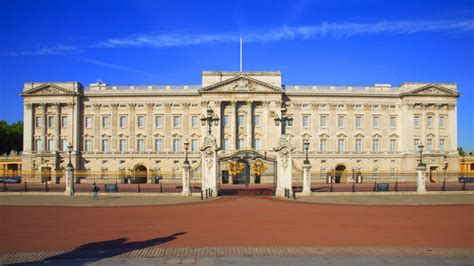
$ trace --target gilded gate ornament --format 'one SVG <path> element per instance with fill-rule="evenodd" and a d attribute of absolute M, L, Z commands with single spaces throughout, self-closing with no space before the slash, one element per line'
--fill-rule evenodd
<path fill-rule="evenodd" d="M 264 166 L 265 166 L 263 162 L 259 160 L 256 161 L 256 162 L 252 164 L 252 172 L 259 176 L 264 172 L 265 168 Z"/>
<path fill-rule="evenodd" d="M 229 172 L 235 175 L 241 172 L 244 167 L 244 163 L 240 162 L 238 162 L 234 160 L 235 161 L 230 161 L 227 166 Z"/>

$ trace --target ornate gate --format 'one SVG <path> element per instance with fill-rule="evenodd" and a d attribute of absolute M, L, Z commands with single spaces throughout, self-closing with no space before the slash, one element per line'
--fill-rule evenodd
<path fill-rule="evenodd" d="M 240 150 L 230 155 L 219 158 L 218 171 L 218 176 L 217 189 L 220 195 L 274 195 L 276 188 L 276 160 L 253 150 Z"/>

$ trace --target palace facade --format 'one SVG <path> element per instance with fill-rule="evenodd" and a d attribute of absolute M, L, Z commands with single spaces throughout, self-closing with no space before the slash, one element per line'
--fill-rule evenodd
<path fill-rule="evenodd" d="M 303 142 L 309 141 L 308 155 L 312 166 L 313 179 L 324 178 L 327 172 L 335 169 L 347 173 L 355 170 L 370 174 L 414 172 L 419 156 L 417 145 L 424 144 L 423 160 L 430 167 L 442 167 L 446 162 L 454 168 L 458 166 L 457 139 L 457 86 L 452 83 L 403 83 L 399 86 L 380 84 L 369 86 L 282 85 L 281 72 L 232 72 L 204 71 L 201 85 L 111 86 L 101 82 L 84 87 L 80 82 L 37 82 L 25 83 L 22 95 L 24 99 L 24 150 L 22 154 L 22 169 L 31 173 L 35 179 L 48 173 L 61 182 L 61 174 L 68 162 L 67 144 L 72 143 L 72 160 L 76 170 L 83 172 L 83 182 L 89 182 L 92 174 L 97 181 L 117 180 L 124 183 L 124 177 L 136 171 L 145 172 L 147 176 L 140 182 L 155 182 L 157 176 L 167 179 L 181 179 L 182 165 L 185 156 L 184 141 L 189 141 L 189 162 L 197 174 L 201 163 L 200 147 L 209 128 L 200 124 L 209 106 L 220 120 L 211 129 L 221 148 L 218 158 L 227 156 L 239 150 L 255 150 L 269 157 L 273 156 L 281 133 L 280 127 L 274 119 L 280 117 L 283 105 L 294 120 L 285 130 L 295 148 L 293 153 L 294 167 L 299 168 L 305 156 Z"/>

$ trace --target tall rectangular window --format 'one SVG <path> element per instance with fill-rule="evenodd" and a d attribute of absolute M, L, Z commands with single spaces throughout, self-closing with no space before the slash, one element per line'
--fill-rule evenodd
<path fill-rule="evenodd" d="M 338 139 L 338 152 L 344 152 L 345 150 L 345 143 L 344 139 Z"/>
<path fill-rule="evenodd" d="M 173 126 L 174 128 L 178 128 L 181 127 L 181 116 L 173 116 Z"/>
<path fill-rule="evenodd" d="M 418 146 L 420 145 L 420 140 L 418 139 L 414 139 L 414 150 L 417 151 L 419 150 Z"/>
<path fill-rule="evenodd" d="M 303 128 L 309 128 L 309 118 L 311 118 L 307 115 L 305 115 L 301 118 L 303 118 Z"/>
<path fill-rule="evenodd" d="M 373 128 L 379 128 L 380 126 L 380 117 L 378 116 L 374 116 L 373 119 Z"/>
<path fill-rule="evenodd" d="M 373 142 L 373 152 L 379 152 L 379 139 L 374 139 Z"/>
<path fill-rule="evenodd" d="M 42 143 L 40 139 L 36 139 L 35 142 L 35 147 L 36 151 L 41 151 L 42 149 L 41 143 Z"/>
<path fill-rule="evenodd" d="M 192 116 L 191 119 L 191 124 L 192 128 L 197 128 L 198 126 L 198 116 Z"/>
<path fill-rule="evenodd" d="M 432 128 L 433 124 L 433 117 L 431 116 L 427 116 L 427 125 L 426 123 L 427 128 Z"/>
<path fill-rule="evenodd" d="M 396 129 L 397 125 L 397 117 L 393 116 L 391 116 L 390 119 L 390 128 L 392 129 Z"/>
<path fill-rule="evenodd" d="M 162 139 L 155 139 L 155 151 L 158 152 L 162 152 Z"/>
<path fill-rule="evenodd" d="M 155 127 L 158 128 L 162 128 L 163 117 L 160 115 L 156 116 L 155 117 Z"/>
<path fill-rule="evenodd" d="M 85 118 L 85 127 L 88 128 L 92 128 L 92 117 L 88 116 L 86 117 Z"/>
<path fill-rule="evenodd" d="M 256 150 L 260 150 L 260 139 L 255 139 L 254 142 L 254 147 Z"/>
<path fill-rule="evenodd" d="M 260 115 L 255 115 L 254 118 L 254 126 L 260 126 Z"/>
<path fill-rule="evenodd" d="M 395 139 L 391 139 L 390 142 L 390 152 L 392 153 L 396 153 L 397 151 L 397 141 Z"/>
<path fill-rule="evenodd" d="M 120 115 L 119 122 L 119 127 L 122 128 L 126 128 L 127 126 L 127 116 L 123 115 L 121 117 Z"/>
<path fill-rule="evenodd" d="M 108 152 L 109 150 L 109 140 L 107 139 L 103 139 L 102 142 L 102 152 Z"/>
<path fill-rule="evenodd" d="M 356 143 L 355 147 L 356 153 L 361 153 L 362 151 L 362 140 L 360 139 L 356 139 Z"/>
<path fill-rule="evenodd" d="M 173 151 L 175 152 L 179 152 L 180 150 L 180 140 L 178 139 L 174 139 L 173 142 Z"/>
<path fill-rule="evenodd" d="M 327 140 L 325 139 L 321 139 L 320 142 L 320 152 L 324 153 L 327 152 Z"/>
<path fill-rule="evenodd" d="M 240 126 L 244 126 L 245 122 L 245 118 L 244 115 L 239 115 L 238 118 L 238 125 Z"/>
<path fill-rule="evenodd" d="M 41 116 L 36 116 L 35 119 L 35 126 L 37 127 L 41 127 Z"/>
<path fill-rule="evenodd" d="M 192 139 L 191 142 L 191 151 L 194 152 L 198 152 L 199 150 L 198 144 L 198 140 L 196 139 Z"/>
<path fill-rule="evenodd" d="M 441 128 L 445 128 L 445 116 L 439 116 L 439 127 Z"/>
<path fill-rule="evenodd" d="M 328 116 L 324 115 L 320 117 L 320 127 L 323 128 L 327 128 L 327 117 Z"/>
<path fill-rule="evenodd" d="M 223 118 L 222 124 L 224 128 L 225 127 L 229 125 L 229 117 L 228 115 L 224 115 Z"/>
<path fill-rule="evenodd" d="M 224 139 L 224 150 L 226 151 L 230 150 L 230 144 L 229 139 Z"/>
<path fill-rule="evenodd" d="M 362 116 L 356 116 L 355 121 L 355 127 L 358 129 L 362 128 Z"/>
<path fill-rule="evenodd" d="M 120 139 L 119 144 L 119 151 L 121 152 L 125 152 L 126 150 L 126 139 Z"/>
<path fill-rule="evenodd" d="M 339 115 L 338 118 L 338 128 L 344 128 L 344 115 Z"/>
<path fill-rule="evenodd" d="M 145 150 L 145 143 L 144 139 L 138 139 L 137 142 L 137 146 L 138 152 L 144 152 Z"/>
<path fill-rule="evenodd" d="M 85 140 L 84 147 L 86 152 L 91 152 L 92 150 L 92 140 Z"/>
<path fill-rule="evenodd" d="M 433 149 L 433 144 L 432 139 L 427 139 L 427 151 L 432 151 Z"/>
<path fill-rule="evenodd" d="M 48 127 L 54 127 L 54 116 L 48 116 Z"/>
<path fill-rule="evenodd" d="M 109 116 L 103 116 L 102 119 L 102 127 L 105 128 L 109 128 L 110 124 L 110 120 Z"/>
<path fill-rule="evenodd" d="M 238 144 L 239 145 L 238 149 L 243 149 L 244 147 L 244 139 L 239 139 Z"/>
<path fill-rule="evenodd" d="M 62 128 L 67 128 L 68 120 L 67 118 L 69 117 L 65 116 L 61 116 L 61 124 Z"/>
<path fill-rule="evenodd" d="M 47 144 L 47 149 L 48 151 L 52 151 L 55 150 L 54 144 L 54 140 L 52 139 L 48 139 Z"/>
<path fill-rule="evenodd" d="M 68 151 L 68 143 L 67 139 L 62 139 L 61 142 L 62 151 Z"/>
<path fill-rule="evenodd" d="M 140 115 L 138 116 L 137 117 L 137 127 L 140 128 L 145 128 L 145 116 L 141 115 Z"/>
<path fill-rule="evenodd" d="M 414 126 L 415 128 L 419 128 L 420 126 L 420 117 L 419 115 L 415 115 L 414 118 Z"/>
<path fill-rule="evenodd" d="M 440 139 L 439 142 L 439 150 L 441 151 L 445 151 L 445 141 L 444 139 Z"/>

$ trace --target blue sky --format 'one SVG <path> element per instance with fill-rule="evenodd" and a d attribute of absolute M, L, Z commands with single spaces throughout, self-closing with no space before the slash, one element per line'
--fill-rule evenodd
<path fill-rule="evenodd" d="M 202 70 L 239 70 L 239 35 L 244 37 L 244 70 L 282 70 L 284 84 L 357 85 L 372 85 L 376 83 L 388 83 L 395 85 L 408 81 L 431 82 L 456 82 L 461 93 L 458 108 L 459 145 L 466 150 L 474 150 L 473 123 L 474 104 L 474 1 L 229 1 L 42 1 L 2 0 L 0 5 L 0 119 L 12 122 L 22 119 L 22 99 L 18 96 L 24 83 L 30 81 L 78 81 L 85 85 L 101 80 L 113 85 L 178 84 L 200 84 Z"/>

